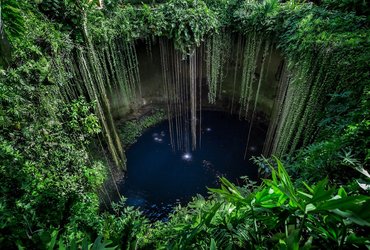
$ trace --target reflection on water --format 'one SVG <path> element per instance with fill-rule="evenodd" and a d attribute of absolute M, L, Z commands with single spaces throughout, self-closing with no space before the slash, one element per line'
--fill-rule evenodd
<path fill-rule="evenodd" d="M 150 129 L 133 145 L 126 151 L 128 170 L 127 176 L 119 185 L 120 193 L 127 198 L 127 204 L 138 207 L 152 220 L 165 220 L 176 204 L 186 204 L 195 194 L 207 195 L 207 187 L 219 187 L 219 177 L 223 176 L 237 184 L 241 182 L 239 177 L 247 175 L 254 181 L 257 177 L 257 170 L 248 159 L 253 155 L 259 155 L 262 149 L 265 132 L 258 128 L 253 128 L 250 147 L 245 161 L 243 158 L 248 129 L 248 123 L 228 114 L 220 112 L 202 112 L 202 140 L 201 147 L 192 152 L 173 152 L 168 133 L 168 122 L 164 122 Z"/>

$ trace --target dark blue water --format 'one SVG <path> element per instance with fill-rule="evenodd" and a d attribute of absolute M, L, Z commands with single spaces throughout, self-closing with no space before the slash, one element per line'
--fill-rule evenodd
<path fill-rule="evenodd" d="M 207 195 L 207 187 L 219 187 L 219 177 L 224 176 L 236 184 L 243 184 L 239 176 L 248 176 L 253 180 L 257 180 L 257 168 L 248 160 L 253 155 L 260 155 L 265 137 L 265 132 L 259 128 L 253 128 L 248 153 L 245 161 L 244 153 L 249 125 L 246 121 L 241 121 L 235 116 L 221 112 L 202 112 L 202 128 L 201 147 L 193 152 L 173 152 L 170 142 L 168 127 L 168 121 L 161 123 L 145 132 L 136 143 L 126 151 L 128 171 L 126 177 L 119 185 L 120 193 L 127 198 L 126 204 L 138 207 L 152 220 L 165 220 L 167 216 L 172 210 L 173 206 L 179 203 L 186 204 L 195 194 Z"/>

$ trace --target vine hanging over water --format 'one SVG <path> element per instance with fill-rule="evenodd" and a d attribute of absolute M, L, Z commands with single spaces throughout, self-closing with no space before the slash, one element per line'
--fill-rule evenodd
<path fill-rule="evenodd" d="M 202 47 L 193 51 L 190 55 L 185 55 L 175 49 L 174 45 L 171 40 L 164 38 L 160 40 L 160 51 L 165 97 L 167 101 L 167 114 L 169 123 L 170 139 L 173 150 L 181 150 L 187 152 L 196 149 L 198 137 L 200 143 L 201 109 L 201 88 L 203 53 Z M 197 114 L 199 111 L 199 119 Z"/>

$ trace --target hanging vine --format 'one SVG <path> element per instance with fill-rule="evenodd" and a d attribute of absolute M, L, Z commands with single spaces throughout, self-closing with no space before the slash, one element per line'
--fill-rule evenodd
<path fill-rule="evenodd" d="M 267 57 L 269 52 L 269 50 L 271 54 L 271 50 L 270 46 L 271 46 L 269 39 L 265 43 L 264 49 L 262 57 L 261 69 L 260 70 L 258 84 L 255 97 L 254 100 L 253 110 L 250 122 L 249 127 L 246 145 L 244 156 L 245 159 L 246 157 L 249 145 L 251 133 L 255 116 L 256 111 L 259 98 L 260 90 L 262 82 L 265 78 L 265 74 L 266 60 Z M 269 67 L 270 61 L 269 59 L 267 62 L 267 67 Z"/>
<path fill-rule="evenodd" d="M 89 100 L 93 100 L 97 101 L 96 112 L 99 118 L 103 131 L 104 140 L 116 165 L 125 168 L 125 158 L 120 139 L 117 133 L 111 112 L 108 94 L 118 91 L 124 96 L 123 101 L 127 106 L 137 100 L 137 95 L 141 95 L 140 80 L 137 57 L 134 45 L 130 43 L 119 40 L 111 40 L 106 37 L 107 40 L 100 50 L 95 50 L 95 45 L 91 42 L 88 31 L 87 26 L 85 26 L 84 33 L 89 46 L 86 48 L 76 45 L 74 53 L 62 56 L 54 60 L 54 66 L 64 70 L 56 76 L 59 82 L 64 83 L 59 90 L 64 100 L 69 101 L 75 99 L 80 96 L 87 96 Z M 67 78 L 63 72 L 66 72 Z"/>
<path fill-rule="evenodd" d="M 200 119 L 201 103 L 200 99 L 201 93 L 202 61 L 202 53 L 203 49 L 195 50 L 190 55 L 184 55 L 176 49 L 171 41 L 162 37 L 160 40 L 160 50 L 164 90 L 165 95 L 167 102 L 167 113 L 170 131 L 170 139 L 173 150 L 178 150 L 186 152 L 197 149 L 197 136 L 200 140 Z M 197 114 L 199 112 L 199 119 Z M 199 129 L 199 135 L 197 132 Z"/>
<path fill-rule="evenodd" d="M 216 101 L 217 96 L 221 97 L 222 89 L 222 83 L 224 79 L 225 70 L 225 66 L 229 58 L 231 47 L 232 40 L 230 32 L 224 30 L 220 33 L 216 33 L 211 36 L 207 41 L 206 45 L 207 49 L 206 61 L 207 75 L 208 95 L 208 99 L 209 103 L 214 104 Z"/>

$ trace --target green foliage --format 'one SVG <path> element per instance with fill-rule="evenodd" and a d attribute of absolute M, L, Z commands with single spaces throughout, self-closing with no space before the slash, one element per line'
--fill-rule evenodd
<path fill-rule="evenodd" d="M 364 7 L 365 2 L 345 1 L 325 1 L 319 6 L 311 4 L 288 1 L 282 4 L 275 1 L 244 1 L 234 12 L 234 21 L 240 31 L 249 35 L 255 31 L 260 31 L 264 37 L 273 40 L 282 51 L 289 65 L 291 94 L 287 96 L 286 102 L 292 104 L 282 111 L 286 114 L 282 125 L 277 132 L 274 148 L 277 155 L 282 156 L 286 154 L 292 155 L 297 148 L 307 146 L 315 140 L 325 154 L 318 155 L 307 153 L 294 158 L 296 169 L 300 168 L 305 178 L 310 178 L 309 172 L 315 168 L 326 169 L 325 173 L 330 176 L 343 165 L 337 161 L 330 162 L 345 148 L 350 146 L 362 163 L 365 164 L 363 151 L 369 146 L 365 132 L 354 133 L 352 138 L 345 136 L 344 127 L 358 128 L 356 124 L 362 124 L 361 128 L 366 129 L 366 119 L 360 114 L 366 114 L 368 109 L 361 104 L 366 100 L 364 89 L 368 84 L 369 72 L 368 70 L 370 55 L 368 21 L 366 17 L 352 12 L 344 13 L 333 6 L 346 6 L 345 2 L 351 2 L 359 8 Z M 336 97 L 341 93 L 352 93 L 340 99 Z M 316 165 L 310 163 L 318 163 L 320 158 L 322 165 Z M 311 160 L 306 164 L 307 158 Z M 325 150 L 325 145 L 330 146 Z"/>
<path fill-rule="evenodd" d="M 266 36 L 270 32 L 276 32 L 276 28 L 281 6 L 278 0 L 268 0 L 266 1 L 245 1 L 235 10 L 234 15 L 234 22 L 239 24 L 238 28 L 243 32 L 247 33 L 253 30 L 266 32 Z"/>
<path fill-rule="evenodd" d="M 11 59 L 11 47 L 8 40 L 8 36 L 14 37 L 19 36 L 24 33 L 24 21 L 21 10 L 17 1 L 1 1 L 0 4 L 0 66 L 5 68 L 9 66 Z"/>
<path fill-rule="evenodd" d="M 323 0 L 322 2 L 322 6 L 324 6 L 327 8 L 340 10 L 348 12 L 354 12 L 359 15 L 369 16 L 370 12 L 370 5 L 368 1 L 360 0 Z"/>
<path fill-rule="evenodd" d="M 14 37 L 22 35 L 25 31 L 25 27 L 24 22 L 25 22 L 21 7 L 18 1 L 14 0 L 8 0 L 6 1 L 1 1 L 0 4 L 0 16 L 2 20 L 0 22 L 4 22 L 4 27 L 5 33 L 9 36 Z M 0 32 L 4 32 L 2 29 Z"/>
<path fill-rule="evenodd" d="M 81 98 L 66 105 L 59 102 L 55 95 L 48 96 L 41 85 L 37 88 L 27 85 L 13 85 L 9 78 L 5 81 L 0 81 L 1 95 L 0 108 L 0 119 L 2 131 L 0 138 L 0 180 L 2 184 L 1 188 L 0 211 L 0 245 L 11 250 L 16 245 L 20 248 L 45 248 L 49 242 L 62 249 L 68 246 L 73 249 L 75 245 L 83 245 L 93 239 L 98 235 L 107 235 L 115 241 L 115 245 L 122 245 L 121 237 L 127 236 L 135 243 L 138 230 L 145 229 L 138 221 L 145 221 L 137 210 L 126 209 L 124 214 L 115 215 L 99 213 L 99 200 L 97 192 L 105 180 L 106 174 L 106 168 L 102 163 L 91 160 L 86 149 L 93 135 L 100 131 L 97 121 L 97 117 L 91 113 L 92 106 Z M 95 246 L 106 246 L 107 242 L 97 240 Z M 56 241 L 55 230 L 60 230 Z M 93 245 L 89 248 L 96 249 Z"/>
<path fill-rule="evenodd" d="M 316 142 L 298 151 L 288 159 L 289 164 L 288 169 L 297 176 L 304 180 L 318 180 L 323 174 L 327 175 L 332 182 L 349 182 L 354 178 L 363 178 L 358 172 L 358 168 L 368 170 L 368 166 L 370 161 L 369 147 L 370 143 L 369 131 L 369 109 L 370 107 L 368 87 L 364 87 L 363 94 L 360 99 L 360 106 L 359 101 L 352 92 L 344 92 L 340 94 L 335 94 L 331 96 L 331 101 L 327 104 L 324 118 L 320 124 L 322 129 L 320 136 Z M 342 175 L 344 170 L 347 175 Z"/>
<path fill-rule="evenodd" d="M 135 4 L 140 5 L 144 3 L 145 4 L 155 4 L 168 2 L 170 0 L 122 0 L 123 3 L 131 4 Z"/>
<path fill-rule="evenodd" d="M 171 248 L 176 249 L 215 249 L 217 244 L 218 249 L 270 249 L 277 248 L 288 249 L 309 248 L 347 248 L 365 246 L 370 240 L 362 235 L 362 231 L 370 225 L 370 218 L 367 212 L 370 207 L 370 197 L 368 196 L 347 193 L 343 187 L 337 189 L 329 187 L 327 179 L 322 180 L 315 185 L 307 185 L 303 188 L 296 188 L 280 161 L 277 160 L 277 168 L 271 167 L 272 179 L 264 179 L 264 184 L 252 191 L 242 187 L 238 187 L 221 177 L 222 185 L 220 189 L 210 189 L 214 194 L 208 201 L 200 197 L 195 199 L 186 208 L 179 208 L 167 224 L 157 223 L 156 227 L 150 230 L 147 244 L 159 249 Z"/>
<path fill-rule="evenodd" d="M 236 9 L 240 6 L 243 1 L 237 0 L 204 0 L 205 4 L 207 5 L 209 9 L 213 11 L 217 17 L 219 24 L 220 22 L 220 27 L 225 27 L 235 29 L 234 24 L 234 13 Z"/>
<path fill-rule="evenodd" d="M 76 0 L 37 0 L 36 2 L 39 10 L 48 18 L 59 23 L 61 30 L 65 31 L 70 32 L 72 37 L 77 41 L 81 42 L 83 40 L 82 35 L 82 29 L 84 14 L 86 10 L 92 9 L 96 5 L 96 1 L 82 0 L 74 1 Z"/>
<path fill-rule="evenodd" d="M 101 229 L 99 230 L 99 234 L 103 235 L 106 239 L 110 239 L 122 249 L 128 249 L 137 248 L 137 246 L 146 233 L 149 226 L 148 221 L 138 210 L 131 207 L 127 207 L 125 204 L 125 200 L 123 197 L 120 202 L 112 204 L 113 214 L 106 213 L 102 215 L 103 223 Z"/>
<path fill-rule="evenodd" d="M 129 5 L 116 9 L 114 13 L 109 13 L 109 16 L 105 16 L 103 12 L 99 11 L 91 12 L 89 16 L 89 28 L 94 41 L 103 41 L 117 37 L 122 37 L 130 41 L 131 40 L 152 35 L 161 36 L 165 36 L 173 40 L 177 49 L 185 53 L 190 52 L 195 46 L 199 46 L 209 32 L 216 29 L 219 25 L 219 23 L 214 12 L 206 7 L 203 1 L 181 0 L 172 0 L 157 6 L 143 5 L 139 7 L 134 7 Z"/>
<path fill-rule="evenodd" d="M 182 0 L 174 0 L 162 5 L 161 10 L 165 16 L 164 20 L 166 24 L 163 28 L 160 33 L 174 40 L 175 47 L 181 51 L 186 52 L 191 51 L 195 46 L 199 46 L 206 35 L 211 31 L 218 27 L 218 21 L 215 15 L 202 1 Z"/>
<path fill-rule="evenodd" d="M 85 238 L 81 240 L 72 239 L 69 243 L 64 241 L 63 238 L 58 238 L 59 234 L 59 231 L 55 230 L 53 231 L 52 231 L 50 235 L 44 234 L 45 242 L 46 243 L 42 246 L 44 250 L 45 249 L 51 250 L 55 249 L 64 250 L 75 250 L 79 249 L 90 250 L 113 250 L 117 248 L 116 246 L 114 247 L 111 246 L 112 242 L 108 240 L 102 239 L 101 235 L 97 237 L 94 242 L 90 243 L 89 239 Z M 47 238 L 50 242 L 46 242 Z M 19 244 L 18 247 L 22 247 Z"/>
<path fill-rule="evenodd" d="M 123 248 L 193 249 L 272 248 L 292 249 L 303 248 L 360 248 L 370 244 L 364 233 L 369 227 L 369 197 L 358 193 L 367 193 L 369 180 L 370 144 L 369 52 L 368 5 L 367 1 L 345 0 L 337 1 L 325 0 L 319 5 L 289 1 L 208 1 L 172 0 L 160 5 L 144 5 L 133 6 L 120 1 L 105 1 L 106 9 L 96 9 L 96 2 L 47 0 L 35 1 L 1 1 L 3 24 L 14 54 L 6 70 L 0 70 L 0 216 L 0 245 L 4 248 L 43 248 L 110 247 L 99 235 L 112 241 L 114 245 Z M 100 131 L 96 116 L 91 113 L 93 107 L 83 99 L 77 99 L 66 105 L 61 102 L 60 88 L 71 75 L 57 67 L 56 61 L 70 54 L 76 44 L 85 48 L 81 32 L 85 19 L 94 45 L 107 49 L 107 41 L 122 39 L 130 41 L 149 36 L 165 36 L 172 39 L 180 51 L 188 53 L 212 32 L 222 32 L 226 27 L 244 33 L 257 32 L 276 43 L 289 63 L 299 95 L 293 103 L 292 126 L 287 129 L 285 147 L 301 146 L 317 133 L 315 143 L 289 155 L 286 169 L 297 178 L 291 180 L 281 163 L 277 161 L 277 168 L 271 168 L 272 179 L 266 179 L 262 186 L 237 187 L 224 178 L 222 188 L 213 190 L 211 199 L 196 198 L 186 207 L 179 207 L 167 223 L 158 222 L 152 229 L 144 217 L 136 210 L 113 204 L 113 213 L 100 213 L 97 191 L 105 180 L 106 170 L 104 164 L 92 160 L 86 149 L 94 136 Z M 162 114 L 124 125 L 123 131 L 126 145 L 133 143 L 143 131 L 164 118 Z M 349 182 L 348 186 L 336 188 L 328 187 L 328 182 L 340 185 Z M 297 126 L 301 118 L 308 122 Z M 57 73 L 63 74 L 62 78 L 55 77 Z M 327 175 L 328 179 L 316 181 Z"/>
<path fill-rule="evenodd" d="M 91 106 L 86 103 L 85 99 L 81 97 L 78 99 L 71 102 L 65 109 L 65 114 L 67 123 L 67 127 L 70 131 L 69 130 L 69 134 L 73 134 L 78 133 L 85 135 L 89 135 L 96 134 L 100 132 L 100 127 L 99 122 L 96 116 L 92 112 Z"/>
<path fill-rule="evenodd" d="M 123 142 L 123 144 L 127 147 L 135 143 L 138 138 L 145 132 L 145 130 L 157 124 L 165 119 L 165 114 L 162 110 L 158 110 L 153 113 L 142 118 L 136 120 L 128 121 L 124 122 L 119 128 Z"/>
<path fill-rule="evenodd" d="M 87 142 L 80 138 L 87 135 L 75 132 L 76 138 L 65 136 L 70 132 L 65 125 L 61 122 L 62 114 L 49 118 L 36 107 L 27 107 L 26 111 L 18 107 L 16 111 L 28 112 L 32 115 L 38 115 L 38 121 L 31 123 L 17 119 L 17 113 L 8 113 L 4 118 L 8 123 L 6 128 L 9 132 L 0 136 L 0 145 L 1 198 L 1 221 L 5 222 L 1 226 L 2 236 L 0 240 L 3 246 L 11 247 L 15 240 L 23 241 L 22 245 L 37 244 L 39 237 L 38 232 L 52 228 L 56 228 L 66 223 L 68 217 L 73 214 L 71 209 L 75 203 L 85 198 L 88 194 L 96 196 L 95 192 L 102 184 L 105 178 L 105 167 L 99 162 L 90 163 L 87 152 L 84 148 Z M 96 207 L 99 201 L 95 200 Z"/>
<path fill-rule="evenodd" d="M 65 226 L 70 217 L 74 217 L 72 209 L 76 203 L 84 201 L 92 208 L 98 208 L 97 190 L 102 184 L 105 178 L 105 166 L 98 162 L 91 162 L 86 149 L 90 138 L 99 131 L 96 117 L 89 112 L 91 106 L 81 100 L 75 102 L 69 106 L 65 106 L 58 97 L 56 86 L 44 85 L 44 81 L 49 72 L 49 67 L 40 67 L 40 65 L 49 65 L 48 58 L 38 46 L 23 50 L 25 45 L 32 44 L 32 40 L 46 26 L 42 26 L 21 45 L 17 39 L 13 40 L 16 46 L 14 62 L 18 67 L 1 72 L 0 81 L 1 96 L 0 101 L 0 124 L 1 128 L 0 143 L 0 151 L 1 211 L 0 219 L 1 223 L 0 244 L 5 248 L 12 249 L 17 245 L 21 247 L 34 248 L 43 242 L 44 236 L 54 229 Z M 77 122 L 81 127 L 77 128 L 70 125 Z M 21 62 L 26 58 L 32 58 L 25 64 Z M 95 209 L 94 217 L 99 210 Z M 32 49 L 35 53 L 29 53 Z M 89 200 L 85 197 L 94 198 Z"/>

